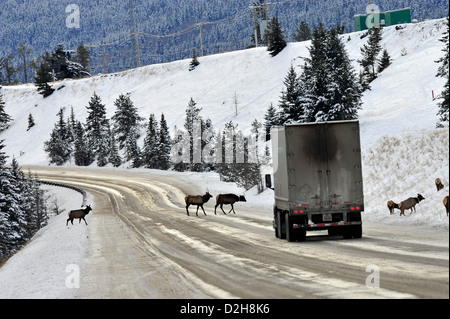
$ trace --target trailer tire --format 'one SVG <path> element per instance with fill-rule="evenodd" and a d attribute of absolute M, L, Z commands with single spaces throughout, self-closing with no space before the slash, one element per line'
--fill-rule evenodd
<path fill-rule="evenodd" d="M 303 241 L 307 240 L 306 239 L 306 230 L 301 228 L 297 229 L 296 230 L 293 226 L 294 222 L 294 219 L 290 217 L 288 213 L 287 212 L 285 216 L 286 234 L 286 238 L 288 242 Z"/>
<path fill-rule="evenodd" d="M 286 238 L 285 225 L 285 221 L 284 212 L 277 210 L 275 214 L 275 224 L 276 222 L 275 236 L 280 239 L 284 239 Z"/>

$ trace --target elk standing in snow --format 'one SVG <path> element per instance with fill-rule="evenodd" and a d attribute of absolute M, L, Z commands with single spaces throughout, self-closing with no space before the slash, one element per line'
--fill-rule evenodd
<path fill-rule="evenodd" d="M 216 213 L 216 209 L 220 204 L 220 207 L 224 214 L 226 214 L 224 210 L 223 209 L 223 205 L 226 204 L 230 204 L 232 208 L 229 212 L 233 211 L 235 215 L 236 214 L 234 210 L 233 204 L 236 202 L 240 201 L 242 202 L 246 202 L 246 200 L 244 196 L 240 196 L 233 194 L 220 194 L 216 196 L 215 215 Z"/>
<path fill-rule="evenodd" d="M 446 209 L 447 216 L 448 218 L 449 212 L 449 196 L 446 196 L 445 198 L 444 196 L 443 203 Z"/>
<path fill-rule="evenodd" d="M 73 226 L 73 219 L 79 219 L 79 223 L 81 223 L 81 219 L 83 219 L 85 221 L 86 225 L 88 225 L 84 217 L 93 209 L 89 206 L 91 205 L 87 205 L 85 209 L 73 210 L 69 211 L 68 214 L 69 217 L 66 222 L 66 227 L 67 225 L 70 220 Z"/>
<path fill-rule="evenodd" d="M 197 209 L 196 214 L 198 217 L 198 211 L 199 207 L 201 207 L 204 213 L 204 215 L 206 215 L 205 211 L 203 207 L 203 204 L 209 201 L 209 199 L 213 196 L 208 193 L 210 192 L 206 192 L 205 195 L 195 195 L 197 196 L 191 195 L 187 195 L 185 198 L 187 215 L 189 216 L 189 214 L 188 207 L 191 205 L 197 205 Z"/>
<path fill-rule="evenodd" d="M 420 194 L 418 194 L 418 196 L 414 198 L 412 197 L 398 204 L 398 206 L 401 211 L 400 216 L 402 215 L 405 216 L 404 211 L 408 209 L 411 209 L 411 213 L 410 213 L 411 215 L 414 208 L 414 212 L 416 212 L 415 205 L 419 203 L 423 200 L 426 199 Z"/>
<path fill-rule="evenodd" d="M 439 191 L 444 188 L 444 186 L 439 178 L 438 177 L 435 181 L 436 186 L 437 190 L 438 191 Z"/>
<path fill-rule="evenodd" d="M 391 215 L 394 214 L 394 209 L 399 209 L 398 204 L 391 200 L 390 199 L 387 203 L 387 205 Z"/>

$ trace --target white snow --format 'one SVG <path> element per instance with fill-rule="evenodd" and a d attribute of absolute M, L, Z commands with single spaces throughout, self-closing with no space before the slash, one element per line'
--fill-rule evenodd
<path fill-rule="evenodd" d="M 364 221 L 404 225 L 405 227 L 430 228 L 448 231 L 448 221 L 442 201 L 449 189 L 449 139 L 448 124 L 437 130 L 437 101 L 432 99 L 432 90 L 437 97 L 443 87 L 444 80 L 435 76 L 439 66 L 436 62 L 442 55 L 443 43 L 439 41 L 445 30 L 445 20 L 441 19 L 406 25 L 401 31 L 391 27 L 384 29 L 382 45 L 390 54 L 394 63 L 372 83 L 372 90 L 365 93 L 363 109 L 360 113 L 365 199 Z M 108 118 L 114 114 L 114 100 L 122 93 L 131 92 L 131 98 L 142 116 L 147 119 L 152 112 L 158 117 L 163 112 L 171 128 L 183 126 L 186 108 L 191 96 L 202 109 L 201 115 L 212 120 L 215 129 L 223 129 L 225 123 L 232 120 L 247 134 L 254 119 L 261 121 L 270 103 L 277 107 L 285 76 L 292 63 L 300 73 L 301 57 L 307 57 L 309 42 L 292 43 L 278 56 L 272 59 L 264 47 L 198 58 L 201 64 L 192 72 L 188 71 L 190 59 L 165 64 L 151 65 L 137 69 L 80 80 L 67 80 L 52 84 L 58 90 L 44 100 L 32 84 L 1 88 L 8 112 L 14 120 L 10 128 L 0 135 L 5 140 L 7 156 L 14 157 L 23 165 L 49 165 L 42 143 L 49 138 L 60 107 L 66 107 L 66 117 L 73 106 L 77 120 L 84 122 L 87 115 L 86 106 L 95 91 L 108 109 Z M 48 226 L 41 230 L 27 246 L 13 256 L 0 270 L 0 298 L 71 298 L 73 291 L 66 288 L 65 281 L 70 272 L 65 272 L 67 265 L 82 264 L 87 236 L 86 227 L 61 227 L 65 222 L 65 213 L 51 219 Z M 217 190 L 244 193 L 235 184 L 219 182 L 217 174 L 205 174 L 162 172 L 160 174 L 179 174 L 182 179 L 199 181 L 213 192 Z M 390 199 L 398 202 L 420 193 L 427 199 L 417 206 L 417 213 L 407 217 L 390 216 L 385 202 Z M 251 189 L 246 195 L 249 207 L 270 212 L 274 195 L 269 189 L 257 196 Z M 344 34 L 348 51 L 356 68 L 360 53 L 360 47 L 368 40 L 359 33 Z M 68 197 L 80 202 L 77 193 L 67 194 L 67 190 L 52 188 L 52 192 L 61 198 L 60 205 L 66 208 L 80 204 L 66 201 Z M 433 182 L 438 176 L 446 187 L 438 193 Z M 37 125 L 27 132 L 28 116 L 31 112 Z M 235 116 L 234 95 L 238 99 L 238 116 Z"/>

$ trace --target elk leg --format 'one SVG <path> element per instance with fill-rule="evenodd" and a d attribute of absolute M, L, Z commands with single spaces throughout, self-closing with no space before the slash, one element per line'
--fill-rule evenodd
<path fill-rule="evenodd" d="M 198 216 L 198 212 L 200 205 L 197 205 L 196 216 Z"/>
<path fill-rule="evenodd" d="M 214 213 L 216 216 L 216 209 L 219 204 L 216 204 L 215 207 Z"/>
<path fill-rule="evenodd" d="M 186 206 L 187 216 L 190 216 L 189 213 L 188 209 L 189 205 L 188 203 Z"/>
<path fill-rule="evenodd" d="M 203 205 L 199 206 L 201 207 L 203 211 L 205 216 L 206 216 L 206 213 L 203 207 Z"/>
<path fill-rule="evenodd" d="M 223 213 L 226 215 L 226 213 L 223 209 L 223 204 L 220 204 L 220 207 Z"/>
<path fill-rule="evenodd" d="M 231 204 L 231 208 L 229 212 L 230 214 L 232 210 L 234 214 L 236 214 L 234 210 L 234 208 L 233 204 Z"/>
<path fill-rule="evenodd" d="M 86 225 L 88 225 L 84 217 L 82 219 L 84 220 Z M 81 220 L 80 221 L 81 223 Z"/>

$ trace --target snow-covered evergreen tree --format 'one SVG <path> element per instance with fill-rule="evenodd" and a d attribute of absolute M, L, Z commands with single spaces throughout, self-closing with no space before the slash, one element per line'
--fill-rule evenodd
<path fill-rule="evenodd" d="M 35 124 L 34 119 L 31 113 L 30 113 L 28 117 L 28 124 L 27 131 L 29 131 Z"/>
<path fill-rule="evenodd" d="M 361 109 L 361 103 L 362 89 L 358 82 L 357 78 L 351 65 L 351 61 L 345 48 L 345 45 L 340 36 L 337 29 L 331 29 L 328 35 L 325 49 L 326 51 L 326 61 L 328 70 L 328 94 L 326 95 L 328 108 L 321 116 L 316 115 L 316 121 L 350 120 L 356 119 L 358 110 Z"/>
<path fill-rule="evenodd" d="M 380 73 L 390 66 L 392 62 L 389 54 L 387 50 L 388 49 L 384 49 L 382 55 L 382 56 L 379 62 L 377 72 Z"/>
<path fill-rule="evenodd" d="M 185 123 L 184 126 L 189 137 L 190 145 L 190 158 L 188 166 L 190 170 L 195 171 L 201 171 L 201 163 L 194 161 L 198 160 L 194 158 L 196 153 L 201 152 L 201 133 L 203 125 L 203 120 L 199 113 L 203 109 L 196 107 L 197 104 L 192 97 L 188 104 L 186 111 Z"/>
<path fill-rule="evenodd" d="M 136 141 L 140 136 L 141 123 L 144 119 L 138 115 L 137 109 L 132 102 L 129 94 L 121 94 L 114 104 L 116 108 L 115 113 L 112 118 L 113 126 L 113 131 L 117 138 L 119 145 L 119 149 L 125 149 L 125 161 L 128 161 L 136 157 L 137 147 Z"/>
<path fill-rule="evenodd" d="M 110 148 L 109 161 L 114 167 L 118 167 L 122 164 L 122 160 L 120 156 L 118 147 L 116 141 L 115 136 L 110 129 L 109 133 L 110 139 Z"/>
<path fill-rule="evenodd" d="M 146 135 L 144 139 L 143 149 L 142 154 L 142 163 L 144 167 L 154 169 L 158 167 L 157 163 L 158 143 L 159 145 L 158 136 L 158 124 L 155 118 L 155 114 L 150 114 L 149 120 L 147 126 Z"/>
<path fill-rule="evenodd" d="M 303 72 L 300 76 L 299 92 L 300 102 L 304 115 L 300 117 L 299 122 L 310 122 L 357 119 L 357 112 L 361 107 L 361 95 L 362 89 L 358 83 L 347 52 L 345 46 L 336 29 L 327 30 L 321 25 L 315 29 L 311 47 L 309 49 L 310 57 L 305 59 L 305 64 L 303 67 Z"/>
<path fill-rule="evenodd" d="M 57 114 L 58 116 L 58 120 L 52 132 L 49 140 L 44 142 L 44 149 L 47 153 L 50 159 L 50 163 L 58 165 L 62 165 L 67 162 L 70 158 L 72 151 L 72 146 L 70 141 L 69 130 L 67 124 L 64 120 L 64 108 L 61 108 Z"/>
<path fill-rule="evenodd" d="M 109 122 L 106 116 L 106 108 L 104 104 L 102 104 L 101 99 L 95 92 L 87 106 L 88 112 L 88 116 L 86 120 L 85 130 L 87 142 L 87 146 L 90 156 L 89 165 L 97 159 L 98 166 L 104 166 L 108 163 L 109 147 L 110 146 L 108 133 L 109 129 Z"/>
<path fill-rule="evenodd" d="M 362 74 L 362 85 L 364 89 L 370 89 L 370 83 L 377 78 L 377 72 L 376 68 L 378 59 L 378 56 L 382 49 L 380 43 L 382 39 L 382 28 L 374 27 L 368 30 L 369 36 L 368 42 L 361 48 L 362 59 L 358 61 L 363 69 Z"/>
<path fill-rule="evenodd" d="M 4 102 L 1 90 L 1 85 L 0 88 L 0 133 L 7 129 L 8 128 L 10 123 L 12 120 L 12 118 L 6 113 L 5 108 L 5 102 Z"/>
<path fill-rule="evenodd" d="M 268 45 L 267 51 L 269 51 L 272 57 L 273 57 L 279 54 L 287 45 L 287 44 L 284 37 L 284 32 L 282 28 L 281 24 L 278 19 L 279 18 L 275 16 L 270 20 L 267 37 Z"/>
<path fill-rule="evenodd" d="M 200 64 L 197 58 L 196 52 L 194 48 L 193 51 L 192 59 L 189 65 L 189 71 L 192 71 Z"/>
<path fill-rule="evenodd" d="M 164 114 L 161 114 L 160 124 L 159 127 L 160 127 L 158 137 L 157 152 L 157 156 L 156 160 L 158 165 L 158 169 L 164 170 L 168 170 L 171 166 L 170 159 L 170 153 L 172 144 L 167 123 L 165 119 Z"/>
<path fill-rule="evenodd" d="M 75 128 L 74 154 L 75 165 L 80 166 L 87 166 L 91 164 L 91 153 L 88 148 L 88 144 L 86 140 L 85 131 L 81 122 L 77 121 Z"/>
<path fill-rule="evenodd" d="M 4 147 L 3 140 L 0 140 L 0 261 L 5 258 L 20 245 L 23 244 L 26 237 L 26 222 L 25 211 L 21 208 L 22 195 L 17 181 L 10 168 L 6 164 L 6 156 L 3 150 Z"/>
<path fill-rule="evenodd" d="M 303 67 L 303 71 L 300 77 L 300 87 L 299 87 L 301 103 L 304 111 L 304 122 L 316 122 L 316 115 L 326 113 L 327 106 L 326 103 L 327 101 L 326 96 L 328 91 L 329 75 L 327 65 L 327 59 L 325 49 L 325 45 L 327 42 L 327 31 L 321 23 L 319 27 L 315 28 L 313 34 L 313 38 L 311 41 L 311 47 L 308 48 L 311 57 L 305 58 L 305 63 Z"/>
<path fill-rule="evenodd" d="M 281 94 L 281 99 L 279 103 L 280 113 L 280 120 L 284 123 L 295 123 L 300 121 L 303 117 L 303 111 L 302 106 L 300 102 L 299 81 L 298 76 L 292 64 L 284 81 L 285 88 Z"/>
<path fill-rule="evenodd" d="M 450 102 L 449 83 L 449 14 L 447 14 L 447 29 L 443 37 L 440 41 L 446 45 L 442 51 L 446 53 L 442 58 L 437 61 L 437 63 L 441 63 L 440 67 L 439 67 L 437 76 L 446 79 L 442 93 L 437 97 L 442 100 L 438 105 L 439 109 L 437 116 L 438 115 L 441 121 L 449 122 L 449 106 Z"/>
<path fill-rule="evenodd" d="M 280 120 L 276 109 L 273 105 L 272 103 L 271 103 L 264 117 L 265 122 L 264 123 L 266 137 L 266 141 L 267 141 L 271 139 L 270 132 L 271 128 L 280 124 Z"/>
<path fill-rule="evenodd" d="M 37 91 L 45 98 L 51 95 L 55 90 L 48 83 L 53 81 L 54 79 L 52 75 L 50 66 L 49 65 L 46 61 L 42 61 L 36 71 L 35 82 L 35 86 L 37 86 Z"/>

